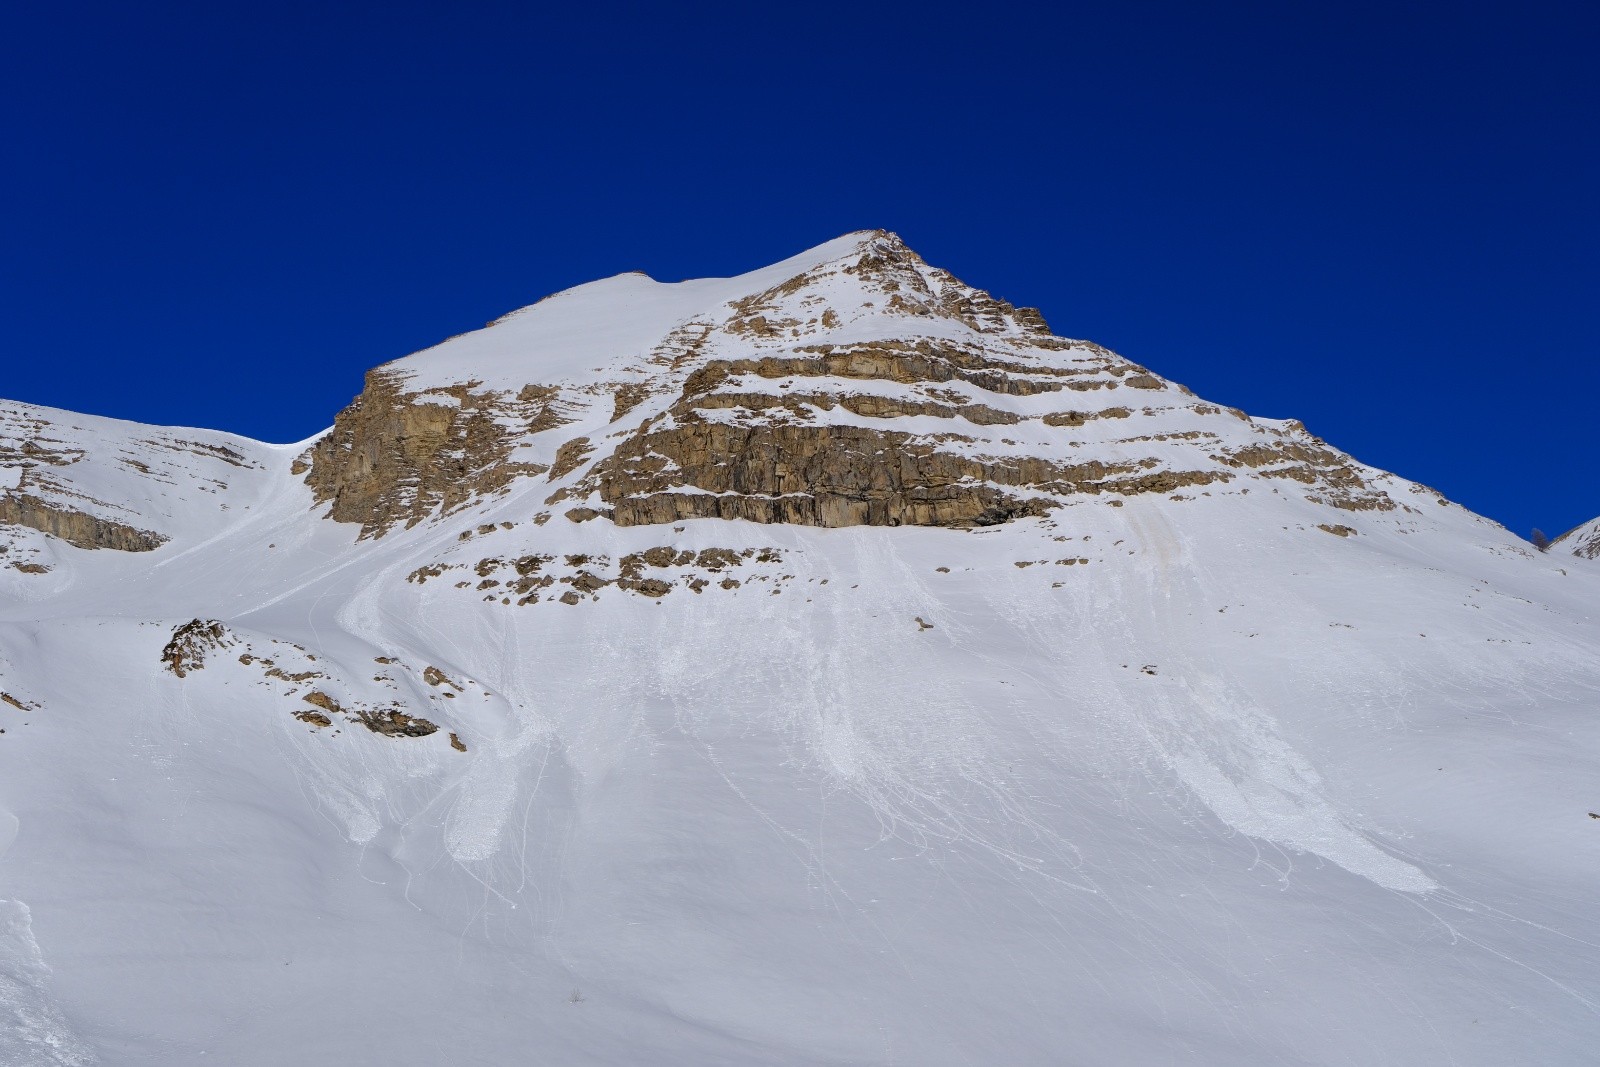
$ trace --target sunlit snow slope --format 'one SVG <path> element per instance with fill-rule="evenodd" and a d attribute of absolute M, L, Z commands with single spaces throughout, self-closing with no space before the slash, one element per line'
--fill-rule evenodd
<path fill-rule="evenodd" d="M 203 430 L 157 429 L 0 401 L 0 1065 L 38 1064 L 1585 1064 L 1600 1041 L 1600 821 L 1600 562 L 1532 547 L 1421 486 L 1363 465 L 1292 424 L 1221 407 L 927 265 L 890 234 L 856 233 L 741 278 L 663 284 L 630 274 L 578 287 L 370 374 L 363 395 L 316 441 L 275 447 Z"/>
<path fill-rule="evenodd" d="M 1556 551 L 1568 553 L 1587 559 L 1600 559 L 1600 517 L 1581 525 L 1560 536 L 1550 547 Z"/>

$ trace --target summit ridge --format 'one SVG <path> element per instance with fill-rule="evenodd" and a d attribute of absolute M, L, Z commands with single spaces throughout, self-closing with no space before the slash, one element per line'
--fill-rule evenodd
<path fill-rule="evenodd" d="M 821 525 L 987 525 L 1042 513 L 1082 495 L 1232 491 L 1265 478 L 1305 486 L 1318 501 L 1347 510 L 1389 510 L 1399 506 L 1366 469 L 1294 425 L 1260 422 L 1210 403 L 1095 344 L 1054 336 L 1036 309 L 1015 307 L 928 265 L 893 234 L 877 231 L 851 234 L 770 268 L 732 279 L 663 284 L 629 274 L 566 291 L 433 349 L 373 370 L 363 393 L 301 461 L 313 490 L 340 521 L 359 521 L 367 535 L 460 507 L 477 494 L 506 491 L 514 478 L 546 475 L 557 487 L 546 502 L 629 525 L 711 517 Z"/>

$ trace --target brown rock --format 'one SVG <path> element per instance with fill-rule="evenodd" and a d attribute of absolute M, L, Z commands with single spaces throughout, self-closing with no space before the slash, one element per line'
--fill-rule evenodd
<path fill-rule="evenodd" d="M 315 690 L 302 697 L 303 701 L 330 713 L 343 714 L 343 709 L 333 698 L 319 690 Z"/>
<path fill-rule="evenodd" d="M 378 710 L 359 710 L 356 715 L 358 721 L 370 731 L 392 737 L 423 737 L 437 732 L 438 727 L 429 720 L 409 715 L 396 709 L 382 709 Z"/>
<path fill-rule="evenodd" d="M 555 481 L 570 473 L 583 463 L 586 456 L 593 452 L 593 445 L 587 437 L 579 437 L 564 443 L 558 448 L 548 475 L 550 481 Z"/>
<path fill-rule="evenodd" d="M 518 477 L 540 473 L 543 468 L 509 460 L 516 437 L 505 425 L 508 417 L 522 418 L 531 431 L 560 423 L 551 413 L 555 394 L 530 386 L 514 399 L 502 394 L 473 391 L 474 382 L 430 391 L 452 402 L 429 401 L 429 393 L 405 393 L 403 376 L 379 368 L 367 373 L 364 392 L 336 417 L 333 429 L 310 449 L 306 480 L 318 502 L 331 502 L 330 518 L 362 525 L 361 536 L 380 536 L 395 525 L 411 526 L 436 513 L 447 514 L 500 489 Z"/>
<path fill-rule="evenodd" d="M 176 628 L 172 637 L 162 651 L 162 659 L 167 669 L 180 678 L 185 678 L 190 671 L 202 669 L 208 650 L 223 648 L 227 642 L 227 631 L 219 621 L 195 619 Z"/>
<path fill-rule="evenodd" d="M 435 666 L 428 666 L 423 673 L 423 677 L 426 683 L 433 687 L 446 686 L 459 692 L 463 689 Z"/>
<path fill-rule="evenodd" d="M 108 549 L 130 552 L 152 551 L 167 541 L 162 535 L 58 505 L 26 493 L 8 492 L 0 497 L 0 524 L 14 524 L 37 530 L 82 549 Z M 29 564 L 15 566 L 26 573 L 43 573 L 43 570 L 28 570 Z"/>

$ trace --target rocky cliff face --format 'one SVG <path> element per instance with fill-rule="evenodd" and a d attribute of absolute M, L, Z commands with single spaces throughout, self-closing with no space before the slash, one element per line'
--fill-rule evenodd
<path fill-rule="evenodd" d="M 1129 496 L 1293 491 L 1339 511 L 1390 510 L 1400 506 L 1383 478 L 1291 424 L 1254 419 L 1211 403 L 1096 344 L 1054 336 L 1035 309 L 1015 307 L 930 266 L 891 233 L 854 234 L 790 261 L 737 278 L 665 285 L 632 274 L 561 293 L 476 331 L 368 373 L 362 392 L 291 466 L 329 518 L 369 538 L 452 514 L 527 487 L 539 490 L 531 504 L 580 520 L 602 517 L 621 527 L 711 518 L 819 526 L 990 527 L 1088 500 L 1114 506 Z M 225 512 L 236 480 L 253 481 L 265 463 L 244 444 L 167 432 L 141 438 L 67 430 L 19 405 L 0 428 L 0 523 L 80 548 L 150 551 L 165 543 L 163 507 L 209 504 Z M 100 467 L 134 472 L 150 489 L 124 502 L 96 492 Z M 42 573 L 49 562 L 18 542 L 8 563 Z M 200 456 L 204 477 L 181 461 Z"/>
<path fill-rule="evenodd" d="M 150 552 L 165 542 L 166 537 L 121 523 L 97 517 L 86 512 L 58 506 L 30 494 L 12 492 L 0 498 L 0 525 L 12 524 L 33 529 L 60 539 L 78 548 L 91 549 L 110 549 L 129 552 Z"/>
<path fill-rule="evenodd" d="M 1230 479 L 1225 471 L 1155 471 L 1157 460 L 1049 459 L 1005 447 L 987 455 L 980 445 L 1000 427 L 1017 427 L 1026 416 L 984 403 L 983 393 L 1032 397 L 1070 387 L 1060 367 L 1033 368 L 990 358 L 984 352 L 922 342 L 845 346 L 826 345 L 793 357 L 710 362 L 693 374 L 666 415 L 641 427 L 596 468 L 599 493 L 618 525 L 671 522 L 699 516 L 824 526 L 877 525 L 983 526 L 1043 512 L 1056 494 L 1160 491 Z M 1049 412 L 1032 418 L 1083 422 L 1104 414 Z M 932 433 L 892 428 L 901 422 L 939 423 Z M 855 390 L 883 384 L 913 388 L 878 393 Z M 967 390 L 941 388 L 954 381 Z"/>
<path fill-rule="evenodd" d="M 368 373 L 362 394 L 336 417 L 334 427 L 295 464 L 293 473 L 303 474 L 318 503 L 330 503 L 329 518 L 361 525 L 361 536 L 380 536 L 396 525 L 411 527 L 433 514 L 448 514 L 465 504 L 498 493 L 517 478 L 545 472 L 547 466 L 514 459 L 518 439 L 558 427 L 564 421 L 558 389 L 527 385 L 513 396 L 480 389 L 476 381 L 408 393 L 403 376 L 380 368 Z"/>
<path fill-rule="evenodd" d="M 452 511 L 543 472 L 555 487 L 547 501 L 582 519 L 601 515 L 622 526 L 717 518 L 822 526 L 878 525 L 983 526 L 1039 515 L 1069 500 L 1137 495 L 1295 487 L 1335 509 L 1386 510 L 1397 506 L 1365 469 L 1293 425 L 1260 422 L 1208 403 L 1098 345 L 1053 336 L 1037 310 L 1014 307 L 929 266 L 892 234 L 877 232 L 847 240 L 831 255 L 789 271 L 729 280 L 631 351 L 594 350 L 592 365 L 557 382 L 544 377 L 543 303 L 509 318 L 526 337 L 525 381 L 452 380 L 424 355 L 373 371 L 364 392 L 310 452 L 302 469 L 319 502 L 331 502 L 330 518 L 360 525 L 364 536 Z M 646 287 L 595 305 L 592 329 L 654 294 Z M 516 372 L 516 347 L 497 340 L 498 322 L 460 346 L 499 344 Z M 584 344 L 582 319 L 545 330 Z M 636 277 L 629 285 L 673 290 Z"/>

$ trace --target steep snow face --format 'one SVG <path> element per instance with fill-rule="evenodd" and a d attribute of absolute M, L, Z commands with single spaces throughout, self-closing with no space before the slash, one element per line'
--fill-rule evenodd
<path fill-rule="evenodd" d="M 373 373 L 361 400 L 308 449 L 49 414 L 5 455 L 50 467 L 52 501 L 165 538 L 149 551 L 83 547 L 14 521 L 0 532 L 51 552 L 47 574 L 11 569 L 0 609 L 0 1056 L 7 1064 L 384 1063 L 1583 1063 L 1599 1035 L 1592 856 L 1600 572 L 1543 553 L 1419 486 L 1360 464 L 1291 424 L 1234 414 L 927 266 L 890 235 L 866 232 L 742 278 L 663 285 L 635 275 L 584 286 Z M 244 465 L 222 476 L 211 453 L 148 444 L 159 439 L 226 445 Z"/>
<path fill-rule="evenodd" d="M 1585 559 L 1600 559 L 1600 517 L 1572 529 L 1558 538 L 1549 546 L 1554 550 L 1567 552 Z"/>

